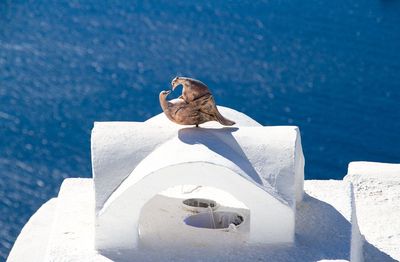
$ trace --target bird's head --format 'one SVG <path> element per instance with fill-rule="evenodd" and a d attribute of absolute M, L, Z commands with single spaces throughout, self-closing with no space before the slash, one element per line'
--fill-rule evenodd
<path fill-rule="evenodd" d="M 167 90 L 165 91 L 161 91 L 159 95 L 161 97 L 159 98 L 164 98 L 168 96 L 171 92 L 171 90 Z"/>
<path fill-rule="evenodd" d="M 172 90 L 175 90 L 176 87 L 183 83 L 183 81 L 187 78 L 183 77 L 175 77 L 171 82 Z"/>

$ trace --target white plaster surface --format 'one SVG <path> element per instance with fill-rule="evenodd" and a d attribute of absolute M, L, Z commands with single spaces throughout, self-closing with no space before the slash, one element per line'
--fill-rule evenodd
<path fill-rule="evenodd" d="M 364 246 L 364 253 L 365 261 L 383 261 L 376 258 L 376 250 L 370 248 L 372 246 L 389 255 L 396 260 L 400 260 L 400 164 L 390 164 L 370 162 L 353 162 L 349 164 L 348 173 L 344 180 L 352 183 L 354 187 L 355 200 L 358 222 L 361 233 L 369 244 Z"/>
<path fill-rule="evenodd" d="M 140 240 L 141 248 L 149 248 L 154 250 L 168 246 L 169 248 L 198 247 L 211 249 L 228 247 L 233 246 L 241 246 L 246 243 L 249 231 L 249 218 L 250 213 L 248 209 L 235 208 L 224 206 L 213 193 L 208 190 L 209 194 L 203 195 L 217 201 L 220 205 L 215 211 L 218 212 L 233 212 L 242 216 L 244 220 L 239 226 L 235 227 L 222 229 L 202 228 L 193 227 L 188 225 L 184 222 L 186 218 L 197 214 L 184 208 L 182 202 L 185 198 L 180 197 L 176 198 L 167 197 L 163 195 L 158 195 L 151 199 L 143 208 L 139 222 L 140 226 Z M 196 194 L 185 194 L 189 198 L 203 194 L 201 188 Z M 201 212 L 206 217 L 213 217 L 212 213 L 206 211 Z"/>
<path fill-rule="evenodd" d="M 92 151 L 93 179 L 66 179 L 61 188 L 58 198 L 50 201 L 37 211 L 22 230 L 9 256 L 8 261 L 286 261 L 393 261 L 400 258 L 400 164 L 390 164 L 366 162 L 353 162 L 349 164 L 348 174 L 343 181 L 331 180 L 325 181 L 313 180 L 304 182 L 304 159 L 298 127 L 264 127 L 244 114 L 228 108 L 219 107 L 222 114 L 238 123 L 234 127 L 223 128 L 216 122 L 205 123 L 201 128 L 183 127 L 170 122 L 162 113 L 144 122 L 110 122 L 96 123 L 92 131 Z M 181 208 L 182 200 L 191 197 L 211 198 L 219 203 L 219 208 L 240 213 L 246 219 L 239 227 L 221 230 L 193 228 L 182 222 L 190 212 Z M 96 251 L 95 245 L 101 249 L 101 253 Z M 141 244 L 140 249 L 135 249 L 137 244 Z"/>
<path fill-rule="evenodd" d="M 367 176 L 376 177 L 380 179 L 382 178 L 385 179 L 385 176 L 392 177 L 396 177 L 400 175 L 400 164 L 385 163 L 375 162 L 360 161 L 357 161 L 349 163 L 348 170 L 348 175 L 360 175 Z"/>
<path fill-rule="evenodd" d="M 268 188 L 273 187 L 279 195 L 294 206 L 296 195 L 302 195 L 295 190 L 301 191 L 302 187 L 304 160 L 301 148 L 298 144 L 300 140 L 298 129 L 294 127 L 249 127 L 212 129 L 200 128 L 182 128 L 178 130 L 170 130 L 165 127 L 148 126 L 147 124 L 134 122 L 126 123 L 96 123 L 92 133 L 92 156 L 96 193 L 97 210 L 99 211 L 106 200 L 125 178 L 134 170 L 140 168 L 144 172 L 150 172 L 162 167 L 187 161 L 219 161 L 222 165 L 230 167 L 239 173 L 246 174 L 255 182 Z"/>
<path fill-rule="evenodd" d="M 95 122 L 92 132 L 91 141 L 92 160 L 93 176 L 95 180 L 96 204 L 96 211 L 100 210 L 106 200 L 116 188 L 148 154 L 164 142 L 176 136 L 179 129 L 189 128 L 184 126 L 178 125 L 168 120 L 165 115 L 162 113 L 149 119 L 145 122 Z M 244 126 L 261 126 L 259 123 L 242 113 L 232 109 L 224 107 L 218 107 L 221 113 L 237 123 L 233 127 Z M 220 124 L 216 122 L 209 122 L 200 126 L 202 127 L 211 128 L 221 128 Z"/>
<path fill-rule="evenodd" d="M 237 199 L 232 195 L 220 189 L 212 187 L 193 185 L 182 185 L 178 186 L 172 187 L 166 190 L 159 193 L 160 195 L 171 198 L 178 198 L 182 199 L 195 198 L 202 198 L 207 199 L 211 197 L 212 199 L 221 205 L 227 207 L 242 209 L 246 209 L 247 208 L 245 204 Z"/>
<path fill-rule="evenodd" d="M 138 246 L 138 222 L 141 210 L 145 203 L 161 191 L 179 185 L 190 185 L 213 186 L 224 190 L 235 196 L 249 208 L 251 213 L 248 243 L 292 243 L 294 238 L 294 217 L 296 202 L 301 201 L 303 193 L 304 167 L 304 159 L 298 127 L 293 126 L 277 127 L 263 127 L 250 118 L 239 112 L 226 108 L 221 109 L 236 122 L 238 127 L 223 127 L 213 122 L 199 128 L 193 127 L 184 127 L 171 123 L 164 123 L 165 116 L 159 115 L 145 122 L 107 123 L 96 123 L 92 133 L 92 158 L 96 200 L 96 213 L 95 244 L 98 249 L 126 249 Z"/>
<path fill-rule="evenodd" d="M 314 242 L 314 239 L 318 239 L 313 243 L 309 243 L 310 246 L 323 250 L 325 246 L 329 246 L 333 249 L 328 251 L 339 254 L 343 258 L 350 261 L 351 255 L 351 241 L 352 237 L 351 216 L 351 196 L 350 185 L 339 180 L 309 180 L 305 182 L 304 190 L 307 194 L 303 202 L 299 203 L 297 209 L 299 213 L 296 219 L 301 220 L 303 224 L 296 223 L 296 231 L 308 236 L 308 240 Z M 318 209 L 313 210 L 313 206 L 318 206 Z M 336 258 L 334 256 L 330 258 Z"/>
<path fill-rule="evenodd" d="M 200 185 L 216 187 L 230 193 L 249 208 L 251 213 L 249 238 L 247 242 L 256 243 L 289 243 L 293 241 L 294 235 L 294 210 L 290 207 L 254 184 L 227 168 L 210 163 L 193 162 L 166 167 L 143 177 L 131 176 L 125 181 L 126 185 L 121 185 L 121 191 L 117 190 L 108 201 L 96 218 L 96 247 L 103 250 L 111 248 L 120 249 L 132 248 L 138 245 L 137 233 L 139 215 L 144 204 L 161 191 L 180 184 L 185 185 Z M 203 237 L 200 233 L 198 237 Z M 215 241 L 214 245 L 219 244 Z"/>
<path fill-rule="evenodd" d="M 44 261 L 101 261 L 96 257 L 96 253 L 94 249 L 94 204 L 93 183 L 93 179 L 65 179 L 62 185 L 57 200 L 57 207 L 52 231 L 50 235 L 48 248 L 46 253 L 46 257 Z"/>
<path fill-rule="evenodd" d="M 234 110 L 225 108 L 232 116 L 239 127 L 223 128 L 218 124 L 218 128 L 202 127 L 203 128 L 184 127 L 174 124 L 160 124 L 165 116 L 156 116 L 152 121 L 140 122 L 97 122 L 93 128 L 91 142 L 92 154 L 93 176 L 95 180 L 96 204 L 96 210 L 99 211 L 110 196 L 125 179 L 139 166 L 143 169 L 151 169 L 160 168 L 168 164 L 181 163 L 185 161 L 197 161 L 202 157 L 220 159 L 239 173 L 246 174 L 254 181 L 267 189 L 272 187 L 279 195 L 293 207 L 296 201 L 301 201 L 304 173 L 304 158 L 301 146 L 300 134 L 298 128 L 289 126 L 281 127 L 262 127 L 250 118 Z M 204 153 L 196 153 L 200 148 Z M 211 127 L 217 125 L 210 123 Z"/>
<path fill-rule="evenodd" d="M 31 261 L 44 261 L 45 256 L 47 248 L 49 244 L 49 237 L 51 233 L 52 229 L 52 225 L 54 218 L 55 211 L 57 206 L 57 198 L 52 198 L 40 207 L 37 211 L 29 220 L 25 225 L 17 239 L 9 255 L 7 260 L 8 262 Z"/>
<path fill-rule="evenodd" d="M 146 248 L 134 251 L 124 250 L 105 251 L 101 254 L 94 251 L 94 237 L 93 233 L 94 221 L 92 217 L 94 205 L 93 194 L 93 183 L 91 179 L 67 179 L 63 185 L 59 197 L 66 200 L 57 202 L 63 215 L 69 215 L 58 222 L 56 232 L 52 233 L 52 243 L 49 247 L 47 260 L 37 260 L 41 261 L 193 261 L 272 261 L 276 262 L 313 261 L 349 261 L 350 257 L 351 227 L 349 220 L 351 213 L 351 204 L 348 183 L 334 180 L 322 181 L 314 180 L 305 182 L 305 193 L 304 200 L 297 206 L 296 219 L 296 239 L 294 245 L 268 245 L 244 246 L 232 248 L 226 247 L 216 250 L 201 247 L 176 249 L 151 249 Z M 39 209 L 35 217 L 41 217 L 41 223 L 28 223 L 22 232 L 20 238 L 24 239 L 30 232 L 44 233 L 50 230 L 51 224 L 47 223 L 47 213 L 45 209 Z M 367 243 L 369 247 L 369 254 L 374 253 L 374 259 L 365 261 L 395 261 L 386 254 L 372 245 Z M 28 256 L 24 252 L 33 247 L 15 245 L 11 253 L 17 256 Z M 177 188 L 177 192 L 163 192 L 164 195 L 182 195 L 182 189 Z M 17 261 L 33 261 L 31 260 L 13 260 Z M 164 208 L 161 204 L 158 208 Z"/>

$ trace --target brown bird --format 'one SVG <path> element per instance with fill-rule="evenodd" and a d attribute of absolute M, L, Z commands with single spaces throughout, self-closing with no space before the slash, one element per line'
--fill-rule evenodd
<path fill-rule="evenodd" d="M 172 91 L 178 86 L 183 85 L 182 94 L 179 98 L 167 101 L 167 96 L 172 92 L 170 91 L 162 91 L 159 96 L 160 103 L 161 107 L 169 120 L 178 124 L 185 125 L 197 125 L 210 121 L 218 121 L 221 125 L 230 126 L 236 123 L 224 117 L 219 113 L 212 95 L 207 86 L 203 83 L 197 80 L 185 77 L 176 77 L 171 81 Z"/>

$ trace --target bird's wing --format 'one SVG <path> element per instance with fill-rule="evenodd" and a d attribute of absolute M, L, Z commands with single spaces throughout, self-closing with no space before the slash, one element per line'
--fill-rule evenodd
<path fill-rule="evenodd" d="M 188 104 L 196 110 L 204 112 L 206 109 L 205 107 L 211 102 L 212 104 L 213 100 L 212 95 L 210 94 L 206 94 L 202 96 L 188 103 Z"/>
<path fill-rule="evenodd" d="M 202 113 L 213 116 L 215 115 L 214 113 L 217 109 L 215 103 L 215 102 L 212 95 L 211 94 L 207 96 L 200 102 L 201 105 L 199 109 Z"/>
<path fill-rule="evenodd" d="M 211 94 L 207 86 L 199 81 L 191 79 L 186 79 L 186 81 L 183 85 L 182 92 L 182 97 L 185 101 L 189 103 L 201 98 L 202 97 L 206 95 Z"/>

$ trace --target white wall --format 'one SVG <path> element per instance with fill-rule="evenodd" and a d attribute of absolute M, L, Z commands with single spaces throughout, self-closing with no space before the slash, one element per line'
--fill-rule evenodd
<path fill-rule="evenodd" d="M 122 186 L 123 190 L 115 192 L 98 215 L 96 223 L 96 248 L 101 250 L 112 249 L 130 249 L 135 248 L 139 245 L 138 225 L 141 209 L 154 195 L 173 186 L 183 184 L 191 184 L 215 187 L 228 192 L 241 201 L 249 208 L 251 214 L 249 240 L 252 243 L 291 243 L 294 239 L 294 213 L 293 209 L 275 198 L 256 185 L 227 168 L 208 163 L 189 163 L 167 167 L 147 175 L 129 186 Z"/>

